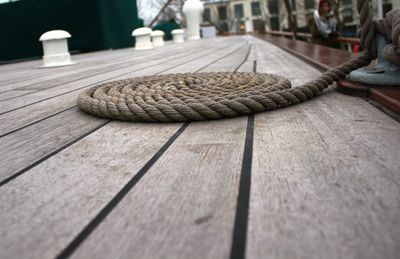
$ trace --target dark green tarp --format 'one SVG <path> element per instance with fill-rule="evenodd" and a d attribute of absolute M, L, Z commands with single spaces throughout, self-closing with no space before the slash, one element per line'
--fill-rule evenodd
<path fill-rule="evenodd" d="M 68 40 L 70 50 L 85 51 L 90 51 L 114 48 L 120 48 L 133 46 L 133 39 L 131 35 L 132 30 L 142 26 L 143 21 L 138 18 L 137 11 L 136 0 L 21 0 L 15 2 L 0 4 L 0 34 L 2 38 L 0 42 L 0 61 L 25 58 L 29 57 L 42 56 L 42 49 L 41 44 L 38 40 L 43 33 L 50 30 L 61 29 L 69 32 L 73 37 Z"/>
<path fill-rule="evenodd" d="M 153 30 L 160 30 L 164 32 L 165 33 L 165 37 L 167 40 L 171 40 L 172 38 L 172 36 L 171 31 L 175 29 L 180 29 L 180 27 L 175 21 L 171 20 L 172 21 L 162 21 L 156 24 L 152 29 Z"/>

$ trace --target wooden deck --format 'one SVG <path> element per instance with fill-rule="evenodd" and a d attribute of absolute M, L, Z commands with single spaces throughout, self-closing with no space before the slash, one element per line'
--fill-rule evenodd
<path fill-rule="evenodd" d="M 400 124 L 362 99 L 339 94 L 332 89 L 313 100 L 287 108 L 246 117 L 204 122 L 164 124 L 130 123 L 101 119 L 79 112 L 75 100 L 82 90 L 100 82 L 144 75 L 206 71 L 254 71 L 286 75 L 295 86 L 317 77 L 321 72 L 272 44 L 250 36 L 233 36 L 184 43 L 146 51 L 127 49 L 92 53 L 73 56 L 78 65 L 54 69 L 35 69 L 40 60 L 0 66 L 0 258 L 206 258 L 400 258 Z"/>

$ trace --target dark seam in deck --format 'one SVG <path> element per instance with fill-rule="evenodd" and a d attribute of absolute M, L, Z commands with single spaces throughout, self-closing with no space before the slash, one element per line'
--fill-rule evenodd
<path fill-rule="evenodd" d="M 153 156 L 131 179 L 113 198 L 95 217 L 73 240 L 56 258 L 60 259 L 67 258 L 73 254 L 74 252 L 85 240 L 102 222 L 122 200 L 129 192 L 140 180 L 146 173 L 169 148 L 188 126 L 190 123 L 186 121 L 175 133 Z"/>
<path fill-rule="evenodd" d="M 233 238 L 230 257 L 232 259 L 241 259 L 245 258 L 246 243 L 249 206 L 251 183 L 251 178 L 252 160 L 253 150 L 254 128 L 254 114 L 249 114 L 246 132 L 245 146 L 244 149 L 240 180 L 239 187 L 239 193 L 238 195 L 233 234 Z M 257 62 L 258 61 L 254 60 L 253 65 L 253 72 L 256 73 L 257 71 Z M 249 58 L 247 54 L 245 61 Z"/>
<path fill-rule="evenodd" d="M 91 130 L 66 144 L 57 149 L 49 154 L 45 156 L 28 166 L 9 177 L 4 180 L 0 182 L 0 187 L 4 185 L 18 177 L 26 172 L 32 168 L 38 165 L 49 158 L 57 154 L 75 143 L 82 139 L 86 137 L 97 130 L 111 122 L 111 120 L 109 120 L 104 123 Z"/>
<path fill-rule="evenodd" d="M 234 72 L 238 72 L 237 71 L 248 59 L 250 53 L 253 46 L 250 42 L 249 48 L 248 46 L 248 50 L 244 59 L 240 64 L 234 71 Z"/>
<path fill-rule="evenodd" d="M 232 51 L 233 52 L 230 52 L 220 58 L 219 58 L 208 64 L 195 71 L 196 72 L 200 71 L 205 68 L 223 59 L 240 49 L 240 48 L 244 47 L 249 43 L 245 42 L 247 43 L 242 46 L 240 46 Z M 240 65 L 239 66 L 240 68 Z"/>
<path fill-rule="evenodd" d="M 239 192 L 237 200 L 237 206 L 236 210 L 234 227 L 233 232 L 233 238 L 230 257 L 232 259 L 241 259 L 245 258 L 246 242 L 248 221 L 249 207 L 250 198 L 251 180 L 252 159 L 253 151 L 254 118 L 254 114 L 249 114 L 248 119 L 245 142 L 239 187 Z"/>
<path fill-rule="evenodd" d="M 140 71 L 145 69 L 149 67 L 144 67 L 143 69 L 139 69 L 125 73 L 121 74 L 117 76 L 111 77 L 86 86 L 75 89 L 67 92 L 43 99 L 39 101 L 33 102 L 29 104 L 21 106 L 17 108 L 12 109 L 5 112 L 0 113 L 0 115 L 1 115 L 32 105 L 61 96 L 66 94 L 84 89 L 110 80 L 110 79 L 114 79 L 129 74 L 133 72 Z M 199 58 L 195 58 L 195 59 L 183 62 L 169 68 L 156 73 L 157 74 L 163 73 L 174 68 L 193 61 Z M 229 55 L 238 49 L 242 47 L 241 45 L 240 47 L 229 53 L 223 57 L 222 58 L 227 57 L 225 56 Z M 217 60 L 199 69 L 200 70 L 221 59 L 217 59 Z M 224 49 L 222 48 L 217 48 L 216 51 L 220 49 Z"/>
<path fill-rule="evenodd" d="M 20 128 L 14 129 L 1 135 L 0 134 L 0 138 L 4 137 L 11 134 L 28 127 L 45 120 L 55 116 L 59 114 L 67 111 L 76 107 L 78 106 L 76 105 L 73 106 L 62 110 L 48 116 L 37 120 L 22 126 Z"/>

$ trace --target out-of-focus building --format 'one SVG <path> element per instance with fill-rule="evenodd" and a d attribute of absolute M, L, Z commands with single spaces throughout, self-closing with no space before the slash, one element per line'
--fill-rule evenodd
<path fill-rule="evenodd" d="M 274 30 L 288 30 L 289 28 L 287 11 L 283 0 L 204 0 L 205 8 L 203 16 L 205 22 L 209 22 L 216 26 L 220 32 L 238 33 L 258 31 L 259 32 Z M 309 23 L 318 4 L 318 0 L 289 0 L 293 13 L 294 20 L 299 31 L 307 32 L 309 27 Z M 346 36 L 355 36 L 357 27 L 358 15 L 356 8 L 356 0 L 340 0 L 339 17 L 342 22 L 342 34 Z M 400 0 L 382 0 L 382 9 L 384 14 L 393 9 L 400 9 Z M 378 17 L 378 0 L 372 0 L 373 13 Z"/>
<path fill-rule="evenodd" d="M 267 4 L 268 0 L 250 1 L 252 0 L 233 0 L 229 1 L 225 0 L 209 0 L 207 1 L 203 1 L 205 5 L 203 16 L 205 22 L 210 22 L 217 27 L 219 31 L 235 33 L 241 32 L 266 31 L 270 15 Z"/>

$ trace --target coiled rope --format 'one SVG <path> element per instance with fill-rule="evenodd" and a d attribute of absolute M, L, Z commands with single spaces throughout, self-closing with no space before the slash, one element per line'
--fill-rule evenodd
<path fill-rule="evenodd" d="M 281 76 L 270 74 L 240 73 L 228 73 L 224 72 L 210 73 L 194 73 L 176 74 L 142 77 L 110 82 L 98 85 L 82 92 L 78 98 L 78 106 L 84 111 L 97 116 L 114 119 L 132 121 L 167 122 L 194 121 L 232 117 L 271 110 L 299 103 L 313 98 L 336 81 L 344 78 L 352 71 L 369 64 L 377 55 L 375 36 L 378 31 L 390 39 L 392 43 L 385 47 L 384 54 L 385 58 L 396 64 L 400 65 L 400 10 L 394 10 L 387 13 L 384 19 L 376 19 L 372 17 L 369 0 L 357 0 L 357 7 L 360 17 L 360 28 L 358 32 L 361 44 L 365 50 L 360 56 L 325 72 L 319 78 L 306 83 L 300 86 L 292 88 L 289 80 Z"/>

